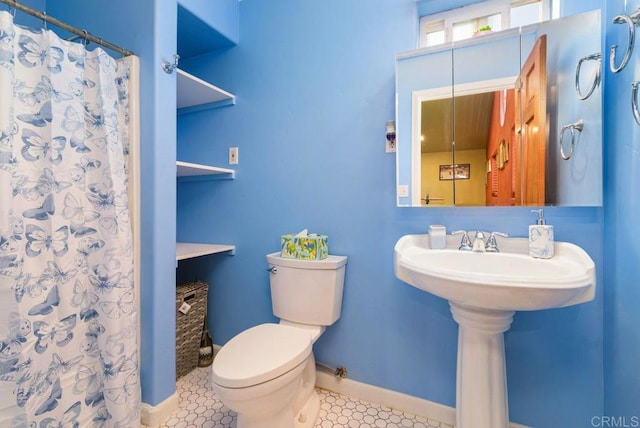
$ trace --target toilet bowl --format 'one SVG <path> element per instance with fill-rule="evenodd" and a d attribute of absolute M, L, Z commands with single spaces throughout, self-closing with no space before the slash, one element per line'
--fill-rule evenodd
<path fill-rule="evenodd" d="M 328 325 L 332 325 L 340 316 L 346 258 L 342 256 L 330 256 L 326 259 L 312 261 L 283 259 L 276 253 L 268 255 L 272 300 L 274 314 L 282 319 L 279 324 L 270 323 L 260 324 L 242 332 L 233 338 L 217 352 L 212 367 L 212 386 L 222 403 L 238 414 L 237 428 L 314 428 L 320 406 L 319 398 L 315 390 L 316 371 L 312 346 Z"/>
<path fill-rule="evenodd" d="M 221 349 L 216 357 L 217 363 L 212 367 L 213 389 L 224 404 L 238 414 L 237 428 L 304 428 L 313 427 L 319 410 L 319 399 L 315 390 L 315 361 L 311 350 L 312 334 L 308 329 L 280 324 L 262 324 L 242 332 Z"/>

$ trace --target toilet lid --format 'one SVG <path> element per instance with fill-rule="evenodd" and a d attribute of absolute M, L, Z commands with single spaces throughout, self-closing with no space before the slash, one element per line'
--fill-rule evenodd
<path fill-rule="evenodd" d="M 256 385 L 273 379 L 289 371 L 305 360 L 310 354 L 312 349 L 311 336 L 309 332 L 294 327 L 278 324 L 266 323 L 251 328 L 237 335 L 221 348 L 215 356 L 212 368 L 213 380 L 218 385 L 231 388 L 240 388 Z"/>

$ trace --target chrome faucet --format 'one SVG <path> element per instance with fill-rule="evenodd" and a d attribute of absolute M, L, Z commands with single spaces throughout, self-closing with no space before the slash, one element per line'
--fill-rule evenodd
<path fill-rule="evenodd" d="M 472 248 L 472 251 L 477 252 L 484 252 L 486 251 L 485 244 L 485 236 L 483 232 L 478 230 L 476 232 Z"/>
<path fill-rule="evenodd" d="M 510 236 L 506 233 L 496 232 L 492 232 L 488 234 L 489 236 L 485 243 L 485 238 L 488 233 L 478 230 L 475 233 L 473 244 L 469 237 L 469 232 L 461 230 L 451 232 L 452 235 L 462 235 L 461 241 L 458 249 L 463 251 L 484 252 L 499 252 L 496 236 L 506 237 Z"/>

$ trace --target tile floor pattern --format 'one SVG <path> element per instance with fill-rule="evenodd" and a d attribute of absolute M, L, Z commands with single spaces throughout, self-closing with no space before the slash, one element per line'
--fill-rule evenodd
<path fill-rule="evenodd" d="M 373 403 L 348 397 L 321 389 L 317 389 L 322 404 L 315 428 L 453 428 L 452 426 L 438 421 L 406 413 Z M 198 427 L 207 428 L 236 428 L 236 414 L 221 403 L 217 398 L 211 387 L 210 368 L 197 368 L 177 381 L 176 390 L 180 400 L 180 409 L 173 413 L 170 417 L 161 427 L 184 428 Z"/>

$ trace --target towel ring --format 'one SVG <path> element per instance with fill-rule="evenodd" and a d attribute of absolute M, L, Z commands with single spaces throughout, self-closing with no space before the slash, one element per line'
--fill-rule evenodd
<path fill-rule="evenodd" d="M 580 100 L 585 100 L 589 98 L 599 84 L 601 80 L 601 66 L 600 68 L 602 54 L 596 53 L 581 58 L 578 62 L 576 67 L 575 84 L 576 94 Z M 594 79 L 589 89 L 585 95 L 581 94 L 580 83 L 580 74 L 582 63 L 586 61 L 597 61 L 598 63 Z"/>
<path fill-rule="evenodd" d="M 637 17 L 632 18 L 631 16 L 623 14 L 615 16 L 612 22 L 616 24 L 626 23 L 628 30 L 628 45 L 623 59 L 620 65 L 616 67 L 615 62 L 616 52 L 618 45 L 612 45 L 610 49 L 610 68 L 613 73 L 617 73 L 623 69 L 627 64 L 631 56 L 634 47 L 635 39 L 635 25 L 637 25 Z"/>
<path fill-rule="evenodd" d="M 640 125 L 640 114 L 638 106 L 638 87 L 640 83 L 640 81 L 633 81 L 632 84 L 631 100 L 633 116 L 637 124 Z"/>
<path fill-rule="evenodd" d="M 569 160 L 572 156 L 575 146 L 576 130 L 581 133 L 584 127 L 584 123 L 582 119 L 577 122 L 572 124 L 566 125 L 561 128 L 560 135 L 560 153 L 563 160 Z M 564 151 L 563 138 L 566 130 L 570 130 L 571 136 L 571 141 L 569 151 L 567 155 Z"/>

